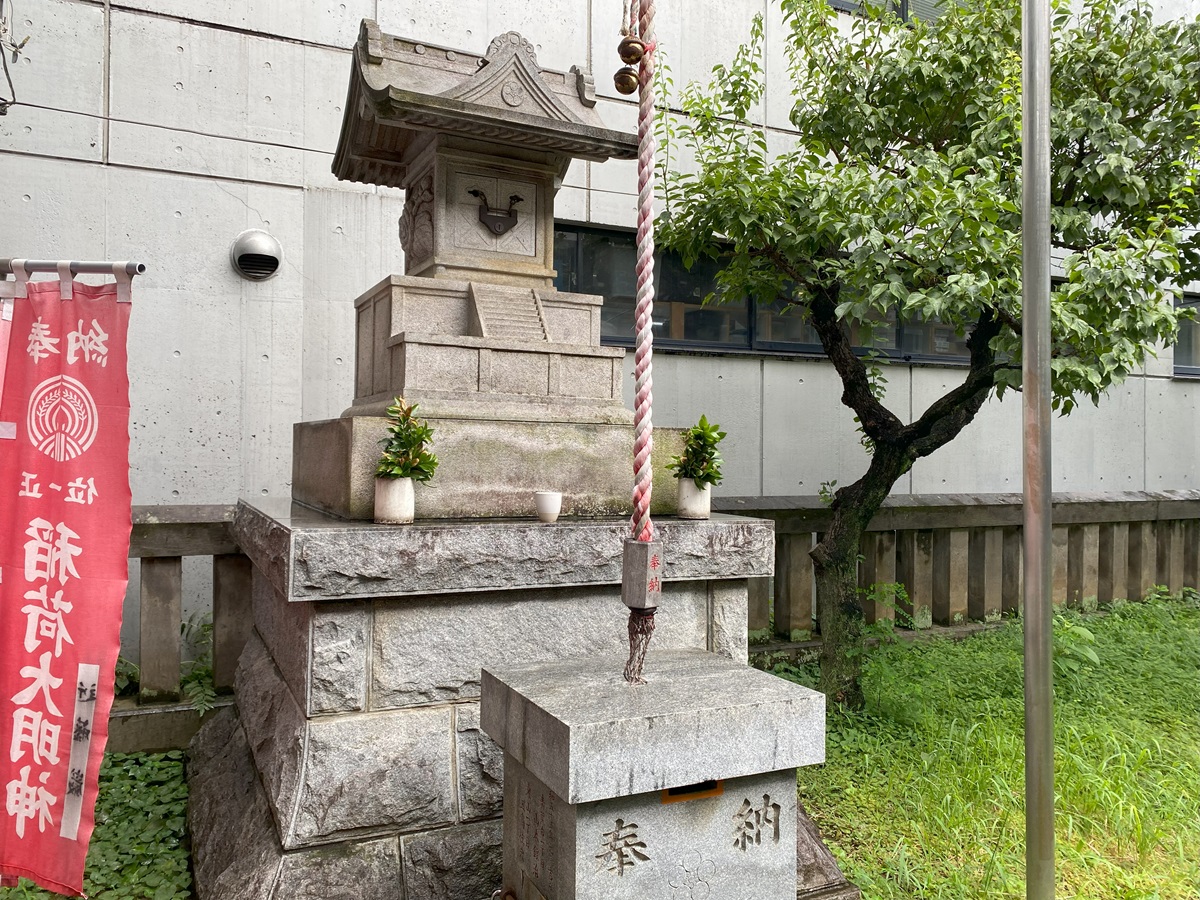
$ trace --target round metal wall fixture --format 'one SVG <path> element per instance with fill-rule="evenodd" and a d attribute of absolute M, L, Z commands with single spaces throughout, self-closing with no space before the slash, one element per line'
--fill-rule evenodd
<path fill-rule="evenodd" d="M 267 280 L 276 274 L 282 262 L 282 249 L 278 240 L 268 233 L 260 229 L 249 229 L 239 234 L 234 240 L 230 249 L 230 262 L 235 271 L 244 278 L 257 281 Z"/>

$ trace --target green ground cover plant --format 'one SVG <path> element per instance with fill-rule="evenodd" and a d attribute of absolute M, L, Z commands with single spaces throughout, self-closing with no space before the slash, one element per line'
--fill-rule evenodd
<path fill-rule="evenodd" d="M 867 656 L 864 682 L 866 705 L 859 712 L 835 705 L 828 713 L 827 764 L 799 772 L 800 798 L 866 900 L 974 900 L 1024 897 L 1022 632 L 1019 622 L 960 641 L 886 642 Z M 1200 895 L 1200 608 L 1193 596 L 1166 600 L 1160 592 L 1144 603 L 1119 603 L 1104 615 L 1085 617 L 1063 610 L 1055 621 L 1056 800 L 1058 897 L 1092 900 L 1196 900 Z M 779 664 L 777 673 L 812 684 L 816 668 Z"/>
<path fill-rule="evenodd" d="M 184 753 L 176 751 L 167 753 L 107 754 L 102 765 L 96 812 L 96 827 L 91 841 L 85 869 L 84 892 L 95 900 L 189 900 L 193 895 L 186 827 L 187 789 L 184 771 Z M 16 888 L 0 889 L 0 900 L 48 900 L 61 896 L 38 889 L 24 878 Z"/>

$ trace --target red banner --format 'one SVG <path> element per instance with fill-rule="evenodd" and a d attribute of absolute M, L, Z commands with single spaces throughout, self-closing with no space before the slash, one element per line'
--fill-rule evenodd
<path fill-rule="evenodd" d="M 67 281 L 28 283 L 28 297 L 0 301 L 13 307 L 0 403 L 0 876 L 25 876 L 45 888 L 64 894 L 82 894 L 84 860 L 93 827 L 99 768 L 108 733 L 131 529 L 131 498 L 128 475 L 128 381 L 126 371 L 126 336 L 131 303 L 118 301 L 118 285 L 96 287 Z"/>

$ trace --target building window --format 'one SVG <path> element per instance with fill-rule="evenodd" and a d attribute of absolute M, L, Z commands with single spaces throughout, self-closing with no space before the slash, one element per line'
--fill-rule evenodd
<path fill-rule="evenodd" d="M 654 338 L 660 346 L 718 350 L 746 350 L 824 356 L 819 338 L 802 309 L 788 309 L 782 300 L 766 305 L 748 301 L 703 305 L 704 298 L 715 291 L 716 261 L 701 260 L 689 272 L 676 253 L 658 253 L 655 268 Z M 556 287 L 560 290 L 605 296 L 601 325 L 602 341 L 607 344 L 633 347 L 636 295 L 634 234 L 559 223 L 555 233 Z M 855 325 L 851 338 L 855 348 L 863 352 L 871 349 L 902 360 L 961 362 L 969 358 L 965 337 L 937 321 L 898 321 L 894 309 L 871 325 Z"/>
<path fill-rule="evenodd" d="M 1179 331 L 1174 348 L 1174 370 L 1177 375 L 1200 376 L 1200 322 L 1192 320 L 1179 322 Z M 1196 309 L 1200 316 L 1200 294 L 1186 292 L 1178 302 L 1178 306 Z"/>

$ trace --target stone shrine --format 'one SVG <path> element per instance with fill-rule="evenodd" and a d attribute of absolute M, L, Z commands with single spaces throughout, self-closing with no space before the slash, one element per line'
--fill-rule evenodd
<path fill-rule="evenodd" d="M 340 177 L 402 187 L 407 195 L 399 232 L 406 252 L 406 274 L 389 276 L 357 300 L 356 396 L 341 418 L 295 426 L 293 503 L 239 502 L 233 525 L 235 540 L 253 564 L 253 631 L 238 666 L 235 707 L 210 719 L 191 746 L 189 819 L 197 896 L 205 900 L 487 900 L 501 884 L 502 751 L 480 729 L 481 670 L 625 651 L 626 609 L 621 602 L 622 548 L 629 531 L 633 415 L 621 404 L 622 351 L 599 346 L 600 298 L 553 290 L 553 196 L 570 158 L 630 158 L 636 153 L 633 136 L 603 129 L 588 73 L 541 70 L 528 41 L 513 33 L 499 36 L 483 56 L 383 34 L 366 20 L 354 49 L 348 100 L 334 168 Z M 658 533 L 666 559 L 654 651 L 692 650 L 746 663 L 748 579 L 771 574 L 774 536 L 769 522 L 719 515 L 707 521 L 659 520 Z M 372 525 L 372 481 L 388 403 L 401 394 L 431 422 L 440 466 L 433 482 L 418 487 L 414 525 Z M 673 507 L 670 433 L 659 430 L 656 514 Z M 533 519 L 533 490 L 562 489 L 564 518 L 546 526 Z"/>
<path fill-rule="evenodd" d="M 576 67 L 566 74 L 539 68 L 531 43 L 513 31 L 495 38 L 483 57 L 385 34 L 373 22 L 364 20 L 355 53 L 343 126 L 333 167 L 339 178 L 403 188 L 407 194 L 400 229 L 406 272 L 388 277 L 356 300 L 355 400 L 340 419 L 295 426 L 293 488 L 296 500 L 346 518 L 371 518 L 373 503 L 371 474 L 385 426 L 383 414 L 396 395 L 417 403 L 433 427 L 442 467 L 436 480 L 416 494 L 417 518 L 482 517 L 528 514 L 533 490 L 562 490 L 564 515 L 611 515 L 629 512 L 632 413 L 622 403 L 622 349 L 599 346 L 601 297 L 555 291 L 553 284 L 554 197 L 572 157 L 596 161 L 636 157 L 635 136 L 605 129 L 597 114 L 593 79 Z M 674 491 L 662 490 L 660 510 L 672 508 Z"/>

